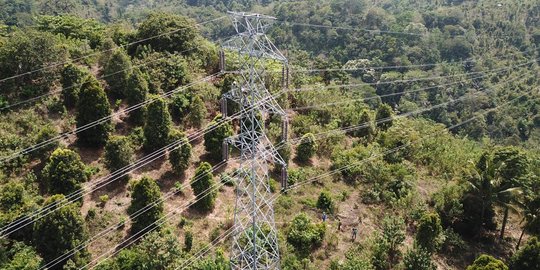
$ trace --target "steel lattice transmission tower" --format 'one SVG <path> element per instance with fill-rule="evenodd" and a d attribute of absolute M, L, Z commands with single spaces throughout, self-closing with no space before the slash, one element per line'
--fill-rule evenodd
<path fill-rule="evenodd" d="M 228 159 L 229 143 L 240 149 L 240 167 L 236 185 L 236 202 L 234 216 L 234 227 L 231 257 L 231 264 L 233 269 L 279 269 L 279 254 L 277 232 L 275 225 L 271 190 L 270 192 L 268 166 L 271 161 L 282 165 L 282 178 L 286 180 L 286 164 L 265 134 L 265 120 L 272 114 L 281 116 L 284 124 L 282 139 L 286 140 L 286 114 L 265 86 L 264 78 L 266 78 L 265 66 L 269 61 L 280 62 L 285 66 L 288 62 L 285 58 L 267 37 L 265 33 L 269 25 L 275 18 L 258 14 L 229 12 L 237 35 L 223 44 L 223 48 L 238 53 L 240 64 L 238 80 L 229 92 L 225 94 L 222 103 L 222 113 L 226 114 L 227 99 L 238 103 L 241 111 L 239 134 L 225 140 L 224 148 L 224 159 Z"/>

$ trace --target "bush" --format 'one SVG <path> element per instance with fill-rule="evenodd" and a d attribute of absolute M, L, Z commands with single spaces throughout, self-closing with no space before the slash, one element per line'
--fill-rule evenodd
<path fill-rule="evenodd" d="M 484 255 L 479 256 L 476 260 L 475 260 L 473 264 L 467 267 L 467 270 L 508 270 L 508 267 L 500 260 L 496 259 L 489 255 Z"/>
<path fill-rule="evenodd" d="M 132 70 L 132 66 L 131 61 L 129 57 L 126 52 L 120 49 L 116 49 L 118 50 L 113 51 L 110 58 L 106 64 L 103 69 L 103 73 L 108 75 L 104 78 L 108 85 L 111 93 L 115 98 L 124 98 L 126 95 L 128 87 L 128 81 L 130 77 Z"/>
<path fill-rule="evenodd" d="M 153 13 L 144 20 L 138 28 L 137 39 L 146 41 L 139 43 L 142 45 L 147 45 L 157 51 L 166 51 L 171 53 L 180 52 L 197 47 L 197 44 L 199 33 L 192 20 L 187 17 L 163 13 Z M 150 37 L 158 37 L 156 38 L 148 38 Z"/>
<path fill-rule="evenodd" d="M 216 160 L 221 160 L 222 156 L 222 151 L 223 141 L 227 138 L 233 135 L 233 130 L 232 125 L 228 122 L 222 122 L 222 115 L 217 115 L 209 126 L 204 136 L 204 145 L 206 150 L 209 154 L 211 159 Z"/>
<path fill-rule="evenodd" d="M 148 105 L 148 111 L 146 121 L 144 128 L 144 135 L 145 139 L 144 146 L 145 150 L 150 152 L 155 151 L 163 147 L 167 144 L 171 126 L 171 119 L 170 115 L 168 111 L 166 102 L 161 98 L 155 98 L 157 99 Z"/>
<path fill-rule="evenodd" d="M 209 211 L 213 209 L 215 204 L 215 200 L 218 192 L 214 189 L 215 185 L 213 178 L 212 170 L 212 166 L 206 162 L 202 162 L 196 170 L 193 178 L 191 181 L 191 186 L 196 197 L 197 201 L 193 206 L 202 211 Z"/>
<path fill-rule="evenodd" d="M 148 84 L 142 73 L 138 70 L 135 70 L 130 76 L 127 83 L 126 98 L 129 106 L 133 106 L 137 105 L 146 101 L 149 90 Z M 144 124 L 144 120 L 146 115 L 147 107 L 143 106 L 129 113 L 129 118 L 131 122 L 137 125 L 141 125 Z"/>
<path fill-rule="evenodd" d="M 46 157 L 51 152 L 59 146 L 59 141 L 55 139 L 52 139 L 58 136 L 58 132 L 56 128 L 51 125 L 47 125 L 40 129 L 40 130 L 37 135 L 36 140 L 37 143 L 41 143 L 49 140 L 48 144 L 44 145 L 40 149 L 36 149 L 34 152 L 34 156 L 36 156 L 40 158 L 41 159 Z"/>
<path fill-rule="evenodd" d="M 431 253 L 427 251 L 420 248 L 416 248 L 411 250 L 410 250 L 405 254 L 403 262 L 404 264 L 404 270 L 436 270 L 436 266 L 433 263 L 431 257 Z"/>
<path fill-rule="evenodd" d="M 47 190 L 51 194 L 61 194 L 68 195 L 81 189 L 82 187 L 81 183 L 86 181 L 89 178 L 85 172 L 86 168 L 85 164 L 81 161 L 80 156 L 75 152 L 68 149 L 58 148 L 52 153 L 43 170 L 42 169 L 42 174 L 46 183 Z M 82 198 L 80 200 L 82 203 Z"/>
<path fill-rule="evenodd" d="M 377 128 L 380 130 L 385 131 L 393 125 L 393 120 L 389 118 L 393 117 L 393 113 L 394 114 L 392 109 L 389 105 L 385 104 L 381 104 L 377 109 L 376 115 L 375 119 Z"/>
<path fill-rule="evenodd" d="M 357 129 L 354 133 L 355 136 L 362 138 L 367 142 L 371 142 L 375 133 L 375 129 L 373 125 L 373 120 L 371 116 L 369 111 L 365 110 L 361 113 L 358 123 L 361 127 L 362 128 Z"/>
<path fill-rule="evenodd" d="M 134 159 L 134 151 L 129 138 L 124 136 L 112 136 L 107 143 L 105 147 L 105 164 L 108 170 L 112 172 L 119 170 L 132 163 Z"/>
<path fill-rule="evenodd" d="M 333 213 L 334 209 L 334 203 L 330 194 L 328 191 L 322 191 L 319 196 L 317 202 L 316 207 L 324 211 L 326 211 L 330 213 Z"/>
<path fill-rule="evenodd" d="M 207 110 L 203 101 L 200 96 L 195 96 L 192 100 L 189 109 L 189 116 L 188 116 L 190 124 L 194 127 L 199 128 L 202 126 L 205 119 L 206 118 Z"/>
<path fill-rule="evenodd" d="M 443 230 L 440 219 L 438 215 L 434 213 L 428 213 L 423 216 L 420 220 L 416 236 L 416 242 L 420 247 L 426 251 L 431 252 L 437 251 L 440 247 L 442 242 L 442 238 L 441 238 Z"/>
<path fill-rule="evenodd" d="M 298 251 L 301 256 L 306 256 L 314 248 L 320 246 L 323 240 L 326 231 L 326 227 L 324 223 L 318 224 L 313 224 L 309 217 L 305 213 L 301 213 L 295 217 L 292 221 L 287 234 L 287 241 Z"/>
<path fill-rule="evenodd" d="M 536 237 L 531 237 L 528 241 L 526 245 L 516 253 L 514 255 L 511 259 L 509 265 L 510 270 L 518 270 L 525 269 L 536 270 L 540 269 L 540 243 Z"/>
<path fill-rule="evenodd" d="M 170 107 L 171 115 L 176 121 L 180 121 L 181 122 L 188 114 L 190 110 L 191 98 L 188 93 L 182 92 L 174 95 L 173 96 L 169 106 Z"/>
<path fill-rule="evenodd" d="M 193 233 L 191 231 L 187 231 L 185 232 L 184 245 L 184 251 L 189 252 L 191 251 L 193 243 Z"/>
<path fill-rule="evenodd" d="M 169 161 L 175 173 L 179 175 L 183 174 L 185 170 L 189 167 L 191 155 L 192 147 L 184 133 L 177 130 L 173 130 L 169 136 L 171 143 L 178 143 L 177 146 L 169 151 Z"/>
<path fill-rule="evenodd" d="M 43 257 L 44 260 L 48 262 L 55 259 L 81 244 L 88 238 L 87 230 L 79 208 L 75 205 L 71 204 L 62 207 L 37 220 L 34 224 L 34 229 L 33 236 L 36 249 Z M 89 256 L 85 248 L 84 249 L 64 258 L 57 266 L 59 270 L 68 260 L 83 261 Z M 48 199 L 44 205 L 45 207 L 61 201 L 66 198 L 62 195 L 54 195 Z"/>
<path fill-rule="evenodd" d="M 104 91 L 97 80 L 93 77 L 89 77 L 89 80 L 84 83 L 81 89 L 78 106 L 78 113 L 76 119 L 78 129 L 88 124 L 108 116 L 111 114 L 110 104 Z M 112 129 L 111 119 L 108 119 L 92 127 L 78 133 L 77 134 L 79 142 L 87 146 L 101 146 L 105 144 Z"/>
<path fill-rule="evenodd" d="M 77 105 L 79 98 L 80 91 L 83 83 L 90 75 L 89 71 L 87 69 L 77 66 L 73 64 L 67 64 L 62 71 L 62 76 L 61 80 L 62 88 L 62 94 L 64 105 L 68 108 L 72 108 Z"/>
<path fill-rule="evenodd" d="M 155 180 L 149 177 L 145 176 L 143 178 L 133 183 L 131 194 L 131 204 L 128 209 L 128 214 L 132 215 L 136 212 L 153 203 L 153 207 L 144 212 L 140 212 L 140 215 L 132 219 L 132 225 L 131 230 L 132 234 L 150 230 L 155 228 L 156 224 L 152 224 L 163 216 L 163 210 L 164 208 L 160 190 Z"/>
<path fill-rule="evenodd" d="M 306 133 L 308 134 L 303 135 L 301 139 L 296 151 L 296 156 L 299 162 L 307 162 L 315 155 L 317 146 L 316 144 L 314 135 L 310 133 Z"/>

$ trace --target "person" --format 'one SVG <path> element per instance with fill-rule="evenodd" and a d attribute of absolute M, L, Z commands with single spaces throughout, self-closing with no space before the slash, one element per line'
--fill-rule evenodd
<path fill-rule="evenodd" d="M 352 240 L 355 241 L 357 237 L 358 230 L 355 226 L 352 230 Z"/>
<path fill-rule="evenodd" d="M 339 217 L 338 220 L 338 231 L 341 231 L 341 227 L 342 223 Z"/>
<path fill-rule="evenodd" d="M 322 217 L 322 221 L 325 222 L 327 218 L 327 216 L 325 212 L 323 212 Z"/>

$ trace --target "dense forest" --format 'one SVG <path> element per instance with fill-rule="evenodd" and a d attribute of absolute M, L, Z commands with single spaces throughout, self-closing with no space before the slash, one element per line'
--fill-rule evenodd
<path fill-rule="evenodd" d="M 282 65 L 272 60 L 265 61 L 265 85 L 288 114 L 289 140 L 283 141 L 281 118 L 270 115 L 265 121 L 265 132 L 287 164 L 288 188 L 282 191 L 279 164 L 269 168 L 282 269 L 381 270 L 423 270 L 446 269 L 489 270 L 540 270 L 540 98 L 538 68 L 540 53 L 540 4 L 535 0 L 488 1 L 484 0 L 325 0 L 321 1 L 139 0 L 0 0 L 0 270 L 64 269 L 138 270 L 163 269 L 229 269 L 238 167 L 237 158 L 222 163 L 223 141 L 239 131 L 239 121 L 223 117 L 219 100 L 236 86 L 242 59 L 231 50 L 224 49 L 225 68 L 221 70 L 221 45 L 236 34 L 226 11 L 248 11 L 275 16 L 267 36 L 287 58 L 288 78 Z M 238 106 L 227 104 L 228 115 L 238 114 Z"/>

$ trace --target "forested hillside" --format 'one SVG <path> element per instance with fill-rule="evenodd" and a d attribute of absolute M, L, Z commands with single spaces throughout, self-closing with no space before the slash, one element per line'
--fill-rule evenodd
<path fill-rule="evenodd" d="M 239 132 L 242 121 L 237 104 L 227 103 L 227 118 L 223 116 L 221 97 L 232 92 L 241 79 L 242 59 L 232 50 L 224 49 L 224 70 L 220 63 L 221 44 L 236 34 L 226 10 L 251 11 L 276 17 L 267 35 L 288 60 L 287 68 L 273 60 L 266 60 L 265 86 L 288 115 L 288 140 L 282 135 L 283 121 L 274 114 L 264 119 L 264 129 L 281 157 L 287 162 L 287 189 L 281 182 L 281 165 L 270 166 L 269 186 L 272 193 L 282 269 L 382 270 L 395 269 L 540 270 L 540 110 L 538 68 L 540 53 L 540 5 L 537 0 L 480 1 L 344 0 L 304 1 L 259 1 L 183 0 L 162 1 L 0 0 L 0 269 L 99 269 L 103 270 L 154 269 L 229 269 L 238 181 L 242 175 L 237 151 L 231 148 L 229 162 L 223 162 L 223 140 Z"/>

